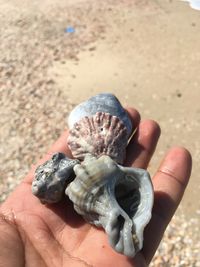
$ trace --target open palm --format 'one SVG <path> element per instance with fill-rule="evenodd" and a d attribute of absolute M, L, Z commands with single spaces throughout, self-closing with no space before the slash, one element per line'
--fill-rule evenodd
<path fill-rule="evenodd" d="M 35 167 L 1 206 L 0 210 L 1 214 L 0 219 L 0 266 L 9 267 L 27 266 L 28 267 L 75 267 L 83 266 L 104 267 L 115 266 L 119 267 L 138 266 L 147 266 L 151 260 L 156 250 L 164 232 L 181 199 L 190 176 L 191 168 L 191 157 L 188 151 L 183 148 L 176 147 L 170 150 L 163 160 L 157 172 L 152 180 L 154 186 L 155 196 L 155 200 L 152 218 L 144 233 L 144 245 L 142 251 L 138 253 L 134 259 L 118 254 L 109 246 L 107 237 L 104 231 L 86 223 L 73 209 L 73 207 L 67 197 L 59 204 L 47 205 L 42 205 L 38 199 L 31 192 L 31 184 Z M 127 156 L 126 165 L 143 168 L 147 167 L 155 149 L 160 133 L 159 126 L 153 121 L 149 120 L 140 122 L 140 117 L 137 111 L 133 109 L 127 109 L 130 115 L 134 126 L 138 128 L 137 132 L 132 139 L 127 149 Z M 51 157 L 55 152 L 62 152 L 70 156 L 70 152 L 66 145 L 67 132 L 64 132 L 40 163 L 45 161 Z"/>

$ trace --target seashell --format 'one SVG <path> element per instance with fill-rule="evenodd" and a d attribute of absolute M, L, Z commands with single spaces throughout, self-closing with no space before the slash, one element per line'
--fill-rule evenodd
<path fill-rule="evenodd" d="M 71 180 L 74 176 L 73 167 L 80 162 L 79 161 L 70 159 L 66 157 L 63 153 L 55 153 L 51 159 L 47 161 L 43 164 L 38 167 L 35 172 L 35 176 L 32 185 L 32 193 L 40 199 L 42 203 L 55 203 L 60 201 L 63 195 L 65 189 L 67 185 Z"/>
<path fill-rule="evenodd" d="M 65 192 L 74 204 L 74 208 L 76 212 L 83 216 L 86 221 L 99 227 L 103 227 L 108 236 L 110 245 L 118 252 L 130 257 L 134 257 L 137 252 L 142 248 L 143 242 L 143 233 L 144 229 L 151 217 L 151 213 L 153 202 L 153 190 L 150 178 L 148 172 L 142 169 L 134 168 L 129 168 L 118 165 L 108 156 L 104 155 L 97 159 L 89 154 L 82 163 L 74 166 L 74 170 L 76 177 L 67 187 Z"/>
<path fill-rule="evenodd" d="M 149 174 L 146 170 L 135 168 L 129 168 L 121 166 L 125 158 L 125 152 L 128 141 L 132 133 L 132 124 L 128 115 L 121 105 L 117 98 L 113 94 L 104 93 L 93 97 L 79 105 L 70 113 L 68 121 L 70 129 L 68 140 L 68 145 L 71 150 L 72 154 L 76 159 L 70 159 L 61 153 L 57 153 L 49 160 L 36 169 L 35 176 L 32 186 L 32 192 L 36 196 L 44 203 L 54 203 L 60 201 L 64 193 L 66 194 L 73 203 L 75 211 L 83 216 L 86 221 L 98 227 L 103 227 L 108 236 L 109 243 L 116 251 L 132 258 L 143 247 L 143 233 L 144 229 L 151 217 L 151 212 L 153 204 L 153 190 Z"/>
<path fill-rule="evenodd" d="M 68 138 L 68 145 L 72 153 L 73 157 L 83 160 L 87 154 L 91 154 L 98 157 L 104 154 L 110 156 L 114 160 L 119 163 L 123 163 L 125 156 L 125 152 L 128 141 L 128 135 L 127 130 L 122 121 L 117 117 L 111 115 L 107 113 L 99 112 L 93 116 L 89 117 L 84 117 L 74 124 L 74 127 L 70 130 Z"/>
<path fill-rule="evenodd" d="M 132 124 L 130 119 L 127 113 L 122 106 L 117 98 L 113 94 L 109 93 L 102 93 L 92 97 L 91 98 L 75 107 L 71 112 L 68 118 L 68 124 L 70 129 L 73 128 L 74 124 L 81 120 L 84 117 L 90 117 L 94 115 L 98 112 L 100 112 L 109 113 L 110 115 L 118 117 L 124 124 L 127 129 L 128 134 L 129 138 L 132 133 Z"/>

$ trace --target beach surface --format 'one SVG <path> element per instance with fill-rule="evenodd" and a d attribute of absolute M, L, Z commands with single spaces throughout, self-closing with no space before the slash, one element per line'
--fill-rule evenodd
<path fill-rule="evenodd" d="M 142 119 L 154 119 L 160 124 L 162 133 L 156 152 L 149 166 L 149 172 L 153 176 L 161 160 L 169 148 L 173 146 L 184 146 L 190 151 L 193 157 L 193 169 L 191 179 L 182 202 L 151 266 L 200 266 L 199 244 L 200 210 L 199 192 L 200 154 L 200 77 L 199 73 L 200 61 L 200 11 L 191 9 L 187 3 L 182 1 L 114 0 L 97 1 L 91 0 L 50 1 L 28 0 L 24 1 L 14 0 L 6 1 L 0 0 L 0 51 L 0 125 L 0 198 L 2 202 L 25 175 L 30 167 L 39 159 L 67 126 L 66 119 L 71 109 L 77 104 L 93 95 L 102 92 L 113 92 L 125 106 L 134 106 L 141 114 Z"/>

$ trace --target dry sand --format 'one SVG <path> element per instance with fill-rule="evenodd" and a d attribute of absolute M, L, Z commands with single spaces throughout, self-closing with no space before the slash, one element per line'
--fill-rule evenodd
<path fill-rule="evenodd" d="M 162 134 L 158 147 L 149 169 L 151 175 L 155 172 L 160 160 L 169 148 L 174 145 L 186 146 L 192 153 L 194 162 L 192 178 L 177 215 L 168 230 L 152 266 L 200 266 L 199 250 L 200 246 L 198 233 L 200 210 L 198 193 L 200 188 L 198 179 L 200 155 L 200 109 L 199 105 L 200 89 L 200 77 L 199 73 L 200 55 L 200 12 L 190 9 L 187 4 L 179 1 L 147 0 L 136 1 L 125 0 L 121 1 L 107 0 L 100 2 L 90 0 L 62 1 L 27 1 L 12 0 L 8 1 L 0 0 L 0 97 L 0 144 L 0 179 L 1 201 L 18 184 L 30 167 L 48 148 L 52 142 L 56 139 L 65 127 L 65 118 L 72 107 L 76 104 L 94 94 L 107 91 L 115 93 L 124 104 L 136 107 L 141 113 L 143 119 L 150 118 L 158 121 L 161 126 Z M 65 33 L 66 26 L 72 26 L 76 29 L 73 34 Z"/>

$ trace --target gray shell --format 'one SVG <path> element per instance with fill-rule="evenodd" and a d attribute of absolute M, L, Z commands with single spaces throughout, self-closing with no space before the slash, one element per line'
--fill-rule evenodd
<path fill-rule="evenodd" d="M 129 138 L 132 133 L 132 124 L 130 119 L 127 113 L 122 106 L 119 101 L 113 94 L 107 93 L 102 93 L 92 97 L 88 100 L 80 104 L 73 109 L 70 114 L 68 118 L 68 124 L 70 129 L 72 128 L 74 124 L 84 117 L 90 117 L 94 115 L 98 112 L 100 112 L 109 113 L 110 115 L 118 117 L 124 124 L 127 129 Z"/>
<path fill-rule="evenodd" d="M 35 176 L 32 185 L 32 193 L 40 199 L 42 203 L 55 203 L 60 201 L 63 195 L 65 189 L 67 185 L 74 177 L 73 167 L 80 162 L 77 160 L 73 160 L 68 158 L 62 153 L 55 153 L 51 159 L 47 161 L 43 164 L 38 167 L 35 172 Z"/>
<path fill-rule="evenodd" d="M 153 190 L 149 174 L 145 170 L 134 168 L 128 168 L 117 165 L 109 156 L 102 156 L 98 159 L 88 156 L 83 163 L 76 165 L 74 169 L 76 177 L 68 186 L 65 192 L 73 203 L 75 210 L 85 218 L 89 222 L 99 227 L 103 227 L 107 233 L 110 245 L 118 252 L 130 257 L 134 257 L 137 252 L 142 248 L 143 242 L 143 231 L 150 219 L 153 202 Z"/>
<path fill-rule="evenodd" d="M 116 116 L 112 116 L 108 113 L 98 112 L 94 116 L 90 117 L 85 117 L 78 121 L 80 122 L 75 123 L 73 128 L 69 132 L 68 141 L 68 145 L 72 153 L 73 157 L 83 160 L 87 154 L 91 154 L 97 157 L 104 155 L 108 155 L 114 160 L 119 163 L 123 163 L 125 156 L 126 148 L 128 141 L 128 135 L 127 130 L 122 121 Z"/>

